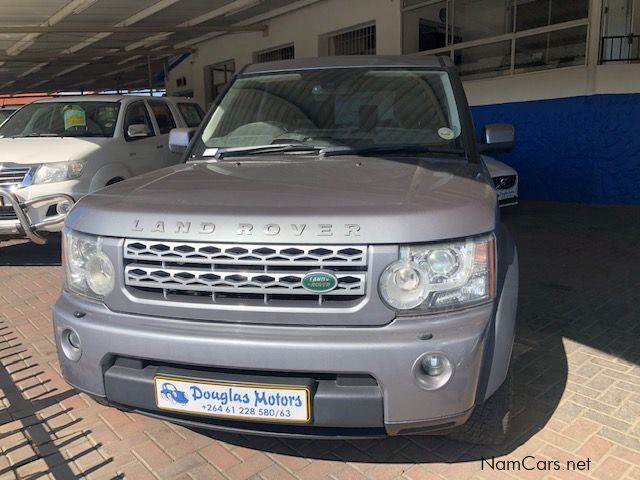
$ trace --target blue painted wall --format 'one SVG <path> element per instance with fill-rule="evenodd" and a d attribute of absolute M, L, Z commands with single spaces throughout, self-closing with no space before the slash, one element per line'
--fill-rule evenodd
<path fill-rule="evenodd" d="M 489 123 L 511 123 L 515 126 L 516 142 L 514 150 L 509 153 L 492 155 L 513 167 L 520 173 L 520 198 L 531 199 L 613 204 L 640 204 L 640 94 L 619 94 L 615 95 L 599 95 L 471 107 L 479 139 L 482 126 Z"/>

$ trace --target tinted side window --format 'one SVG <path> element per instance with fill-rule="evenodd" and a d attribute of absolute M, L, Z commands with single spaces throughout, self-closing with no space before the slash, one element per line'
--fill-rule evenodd
<path fill-rule="evenodd" d="M 159 129 L 161 135 L 169 133 L 171 129 L 176 128 L 176 123 L 171 111 L 169 107 L 165 102 L 157 101 L 149 101 L 149 103 L 156 119 Z"/>
<path fill-rule="evenodd" d="M 204 117 L 204 113 L 200 106 L 196 104 L 190 103 L 178 103 L 178 107 L 188 127 L 193 128 L 198 127 L 202 121 Z"/>
<path fill-rule="evenodd" d="M 130 105 L 127 109 L 124 121 L 124 136 L 127 141 L 137 139 L 128 137 L 128 129 L 130 125 L 143 124 L 148 128 L 149 133 L 148 137 L 155 136 L 154 131 L 150 116 L 144 102 L 140 101 Z"/>

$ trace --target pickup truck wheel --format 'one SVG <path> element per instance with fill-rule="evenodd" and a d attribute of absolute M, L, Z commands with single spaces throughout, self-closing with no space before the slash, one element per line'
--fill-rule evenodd
<path fill-rule="evenodd" d="M 481 445 L 499 445 L 505 442 L 508 432 L 513 393 L 513 383 L 511 370 L 510 369 L 504 382 L 492 396 L 481 405 L 476 406 L 468 421 L 463 425 L 451 431 L 447 436 L 452 439 L 458 441 Z"/>

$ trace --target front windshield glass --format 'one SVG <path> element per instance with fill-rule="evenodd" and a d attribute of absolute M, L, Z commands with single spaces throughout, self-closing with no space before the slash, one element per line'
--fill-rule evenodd
<path fill-rule="evenodd" d="M 211 156 L 219 149 L 295 143 L 329 149 L 333 147 L 366 148 L 381 145 L 420 145 L 453 150 L 463 148 L 460 123 L 452 87 L 447 72 L 431 70 L 403 68 L 336 68 L 253 75 L 241 77 L 235 81 L 214 112 L 201 136 L 196 155 Z"/>
<path fill-rule="evenodd" d="M 70 136 L 77 137 L 110 137 L 114 135 L 120 104 L 119 102 L 61 102 L 33 103 L 23 107 L 6 121 L 0 128 L 0 136 L 6 137 Z"/>

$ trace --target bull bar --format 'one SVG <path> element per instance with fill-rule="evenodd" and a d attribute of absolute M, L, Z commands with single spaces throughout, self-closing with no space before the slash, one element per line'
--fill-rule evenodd
<path fill-rule="evenodd" d="M 13 191 L 6 188 L 0 187 L 0 196 L 4 198 L 12 207 L 16 216 L 17 222 L 8 227 L 0 227 L 0 235 L 5 234 L 18 234 L 26 237 L 33 242 L 40 245 L 44 244 L 48 241 L 40 232 L 44 229 L 58 226 L 64 222 L 68 212 L 75 202 L 72 196 L 66 194 L 57 194 L 47 195 L 24 201 L 20 200 Z M 67 203 L 69 207 L 66 211 L 50 217 L 35 223 L 30 220 L 28 210 L 35 208 L 40 208 L 58 204 Z"/>

